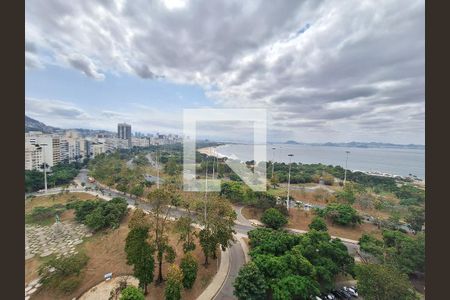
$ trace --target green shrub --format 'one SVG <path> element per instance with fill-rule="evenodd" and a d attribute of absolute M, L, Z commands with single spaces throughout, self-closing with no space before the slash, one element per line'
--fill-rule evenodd
<path fill-rule="evenodd" d="M 196 279 L 197 275 L 198 267 L 198 263 L 190 253 L 188 253 L 182 258 L 180 266 L 182 270 L 183 274 L 183 286 L 188 289 L 192 288 Z"/>
<path fill-rule="evenodd" d="M 313 219 L 309 225 L 309 229 L 311 229 L 319 231 L 327 231 L 328 229 L 326 224 L 323 218 L 317 216 L 313 218 Z"/>
<path fill-rule="evenodd" d="M 331 219 L 333 223 L 341 225 L 349 225 L 349 224 L 353 225 L 361 223 L 361 219 L 356 210 L 348 204 L 331 203 L 323 210 L 323 215 Z"/>
<path fill-rule="evenodd" d="M 122 290 L 120 300 L 144 300 L 145 298 L 145 297 L 142 291 L 136 287 L 132 286 L 129 286 Z"/>
<path fill-rule="evenodd" d="M 287 218 L 277 209 L 273 208 L 268 208 L 264 213 L 261 218 L 261 221 L 267 226 L 274 229 L 278 229 L 286 225 L 288 222 Z"/>
<path fill-rule="evenodd" d="M 54 216 L 56 212 L 56 210 L 52 207 L 43 207 L 39 206 L 34 208 L 31 213 L 31 216 L 34 221 L 41 221 L 49 218 Z"/>
<path fill-rule="evenodd" d="M 84 253 L 79 253 L 69 257 L 53 258 L 41 265 L 38 271 L 40 277 L 40 283 L 44 286 L 54 288 L 66 293 L 69 293 L 77 287 L 81 281 L 80 274 L 82 270 L 86 265 L 89 259 Z"/>

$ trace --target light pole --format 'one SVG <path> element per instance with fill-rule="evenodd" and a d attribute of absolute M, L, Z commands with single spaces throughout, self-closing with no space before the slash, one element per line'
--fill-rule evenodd
<path fill-rule="evenodd" d="M 157 187 L 159 190 L 159 169 L 158 154 L 159 152 L 157 148 L 156 155 L 156 160 L 157 176 Z"/>
<path fill-rule="evenodd" d="M 206 158 L 206 164 L 205 181 L 205 198 L 204 207 L 204 211 L 205 227 L 207 223 L 207 200 L 208 182 L 208 161 Z"/>
<path fill-rule="evenodd" d="M 293 154 L 288 154 L 289 158 L 289 164 L 288 181 L 287 198 L 287 209 L 289 213 L 290 199 L 290 180 L 291 164 L 291 160 L 293 156 Z"/>
<path fill-rule="evenodd" d="M 272 172 L 271 177 L 273 180 L 274 172 L 274 164 L 275 150 L 277 148 L 273 147 L 272 148 L 273 152 L 272 165 Z"/>
<path fill-rule="evenodd" d="M 45 193 L 47 193 L 47 175 L 46 168 L 45 151 L 45 146 L 46 148 L 47 144 L 40 144 L 41 147 L 43 152 L 43 158 L 44 174 L 44 185 Z"/>
<path fill-rule="evenodd" d="M 348 156 L 350 152 L 351 151 L 346 151 L 346 160 L 345 167 L 344 176 L 344 180 L 343 184 L 345 187 L 346 181 L 347 165 L 348 160 Z"/>

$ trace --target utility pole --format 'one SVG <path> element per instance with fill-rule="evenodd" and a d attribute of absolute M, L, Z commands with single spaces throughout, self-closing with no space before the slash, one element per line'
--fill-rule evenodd
<path fill-rule="evenodd" d="M 290 199 L 290 180 L 291 164 L 291 160 L 293 156 L 293 154 L 288 154 L 289 158 L 289 165 L 288 182 L 287 199 L 287 209 L 289 213 Z"/>
<path fill-rule="evenodd" d="M 273 147 L 272 148 L 273 152 L 272 165 L 271 177 L 273 180 L 274 172 L 274 165 L 275 149 L 277 148 Z"/>
<path fill-rule="evenodd" d="M 351 151 L 346 151 L 346 160 L 345 167 L 344 176 L 344 180 L 343 184 L 345 187 L 346 181 L 347 165 L 348 160 L 348 156 L 350 152 Z"/>

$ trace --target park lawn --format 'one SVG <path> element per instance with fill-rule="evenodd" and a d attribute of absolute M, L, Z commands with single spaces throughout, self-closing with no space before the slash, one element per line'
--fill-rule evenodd
<path fill-rule="evenodd" d="M 128 223 L 131 213 L 127 213 L 129 214 L 123 219 L 119 228 L 115 230 L 107 230 L 98 232 L 89 238 L 85 238 L 85 242 L 79 245 L 77 250 L 82 251 L 89 256 L 89 260 L 82 273 L 83 278 L 81 283 L 73 293 L 64 295 L 48 290 L 42 290 L 32 296 L 31 300 L 70 299 L 80 296 L 91 288 L 104 280 L 104 274 L 112 272 L 114 277 L 122 275 L 132 275 L 133 271 L 132 266 L 126 265 L 125 240 L 129 231 L 128 227 Z M 197 246 L 193 253 L 199 264 L 197 278 L 193 287 L 191 290 L 183 290 L 182 295 L 182 299 L 194 300 L 199 296 L 208 285 L 217 271 L 217 264 L 216 260 L 210 259 L 210 264 L 206 269 L 203 265 L 204 257 L 197 240 Z M 153 281 L 148 287 L 149 293 L 145 299 L 164 299 L 164 292 L 165 282 L 157 287 Z M 178 266 L 183 255 L 182 248 L 182 244 L 177 244 L 178 239 L 178 235 L 170 231 L 169 236 L 169 243 L 173 246 L 176 251 L 177 255 L 175 262 Z M 169 264 L 163 262 L 163 275 L 166 279 Z M 158 266 L 155 260 L 154 278 L 157 279 Z"/>
<path fill-rule="evenodd" d="M 65 204 L 70 201 L 79 200 L 92 200 L 97 198 L 91 194 L 80 192 L 75 192 L 73 193 L 66 193 L 60 194 L 62 193 L 46 196 L 38 196 L 31 198 L 25 199 L 25 213 L 31 212 L 34 208 L 39 206 L 48 207 L 52 206 L 56 204 Z"/>
<path fill-rule="evenodd" d="M 381 231 L 375 225 L 367 223 L 363 223 L 354 227 L 348 226 L 333 225 L 330 221 L 326 220 L 328 228 L 330 235 L 354 240 L 358 240 L 364 233 L 371 233 L 376 236 L 381 238 Z M 287 227 L 295 229 L 304 230 L 309 230 L 308 226 L 311 222 L 315 214 L 311 211 L 306 211 L 301 209 L 295 208 L 291 208 L 290 211 L 289 223 L 288 223 Z M 242 214 L 248 219 L 253 219 L 260 220 L 263 213 L 261 209 L 250 207 L 244 207 L 242 210 Z"/>

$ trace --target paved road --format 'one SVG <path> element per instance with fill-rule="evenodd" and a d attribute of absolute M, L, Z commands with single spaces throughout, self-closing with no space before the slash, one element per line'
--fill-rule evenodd
<path fill-rule="evenodd" d="M 233 283 L 238 274 L 239 270 L 245 262 L 244 250 L 238 240 L 230 247 L 230 268 L 229 268 L 226 280 L 214 299 L 219 300 L 237 299 L 233 294 Z M 234 207 L 237 214 L 237 222 L 234 227 L 236 233 L 247 235 L 250 230 L 255 229 L 246 218 L 242 215 L 241 211 L 242 207 Z M 130 205 L 135 205 L 137 201 L 139 207 L 145 210 L 150 210 L 153 208 L 147 203 L 145 203 L 122 193 L 114 191 L 110 189 L 105 189 L 105 194 L 112 197 L 120 197 L 125 198 Z M 88 170 L 82 169 L 74 182 L 85 182 L 86 186 L 94 189 L 97 183 L 89 183 L 87 179 L 87 174 Z M 344 241 L 344 243 L 347 247 L 351 255 L 356 256 L 356 251 L 359 250 L 359 246 L 353 243 L 349 243 Z M 186 213 L 186 212 L 177 209 L 173 209 L 170 214 L 171 217 L 178 218 Z M 291 231 L 298 234 L 301 231 Z"/>
<path fill-rule="evenodd" d="M 214 298 L 216 300 L 220 300 L 237 299 L 233 294 L 234 289 L 233 284 L 238 274 L 240 268 L 245 262 L 245 258 L 244 253 L 239 241 L 236 240 L 230 249 L 230 267 L 228 272 L 227 277 L 222 287 L 219 292 Z"/>

